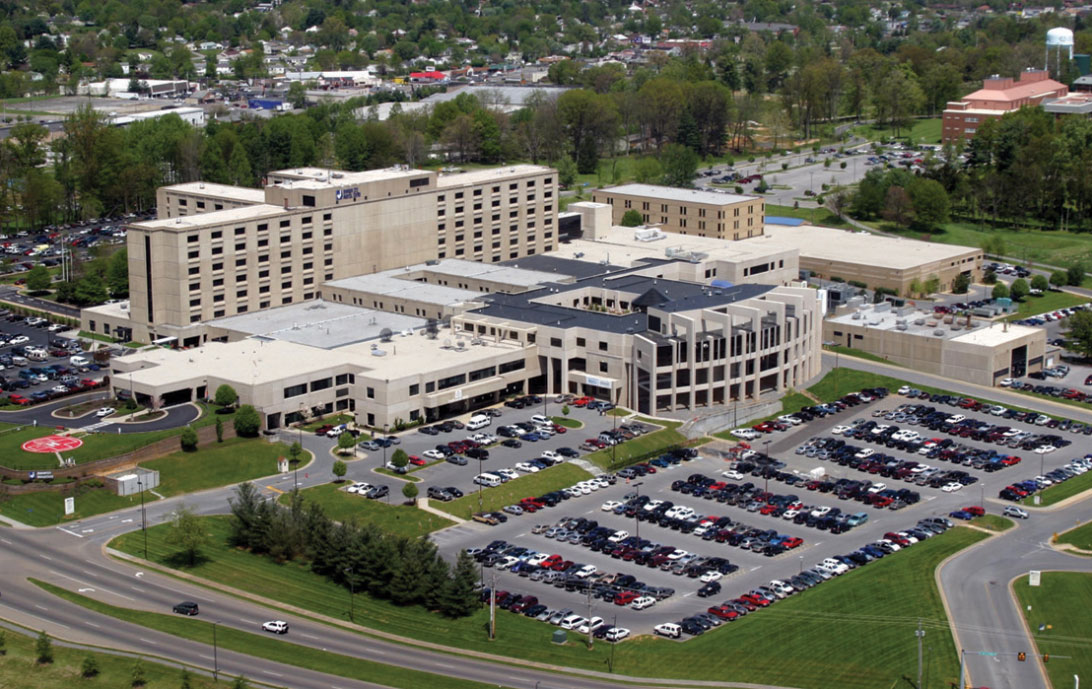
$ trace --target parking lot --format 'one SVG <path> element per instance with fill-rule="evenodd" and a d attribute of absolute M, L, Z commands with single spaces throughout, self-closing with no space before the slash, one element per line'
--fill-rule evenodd
<path fill-rule="evenodd" d="M 91 389 L 97 386 L 104 374 L 91 355 L 83 353 L 77 342 L 63 334 L 61 326 L 52 326 L 42 318 L 26 318 L 5 312 L 0 313 L 0 387 L 13 401 L 21 399 L 27 401 L 18 403 L 27 406 Z"/>
<path fill-rule="evenodd" d="M 1006 485 L 1055 469 L 1092 450 L 1092 437 L 970 407 L 893 394 L 766 435 L 753 443 L 783 465 L 762 471 L 763 451 L 742 461 L 705 451 L 694 460 L 671 463 L 641 477 L 623 480 L 535 513 L 511 518 L 495 527 L 470 522 L 433 534 L 442 551 L 452 556 L 461 549 L 482 549 L 499 540 L 516 561 L 488 557 L 480 568 L 485 586 L 536 598 L 535 604 L 553 611 L 596 617 L 639 634 L 734 600 L 736 610 L 765 607 L 756 599 L 740 599 L 775 579 L 785 582 L 826 560 L 828 572 L 811 576 L 821 582 L 855 561 L 845 556 L 876 542 L 891 534 L 883 548 L 893 551 L 927 535 L 923 526 L 911 533 L 921 519 L 946 517 L 966 506 L 980 506 L 998 515 L 1007 504 L 996 497 Z M 821 440 L 841 440 L 854 451 L 834 459 L 806 453 Z M 596 571 L 584 577 L 600 586 L 582 587 L 549 575 L 570 563 L 570 574 L 590 565 Z M 682 519 L 651 518 L 638 510 L 656 500 L 667 502 Z M 1004 442 L 962 431 L 974 426 L 1005 427 L 1014 432 Z M 645 594 L 657 601 L 637 611 L 632 604 Z M 868 438 L 845 437 L 846 430 L 864 426 Z M 904 411 L 896 419 L 895 408 L 915 404 L 916 414 Z M 533 567 L 515 566 L 525 560 L 540 561 L 538 575 Z M 1061 447 L 1036 453 L 1051 440 Z M 1022 433 L 1021 444 L 1009 448 L 1008 441 Z M 599 542 L 597 549 L 588 548 L 588 535 Z M 740 613 L 721 607 L 725 619 Z M 627 590 L 635 594 L 606 602 Z M 712 580 L 721 586 L 719 591 L 708 591 Z M 862 511 L 867 518 L 848 519 Z"/>

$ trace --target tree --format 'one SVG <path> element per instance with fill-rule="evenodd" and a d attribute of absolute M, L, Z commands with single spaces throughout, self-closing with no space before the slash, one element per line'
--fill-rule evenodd
<path fill-rule="evenodd" d="M 202 522 L 192 509 L 183 504 L 175 510 L 170 528 L 165 539 L 168 544 L 177 547 L 186 558 L 192 568 L 195 564 L 202 547 L 208 543 L 210 537 Z"/>
<path fill-rule="evenodd" d="M 303 451 L 302 447 L 299 442 L 294 442 L 289 446 L 288 451 L 290 464 L 294 466 L 298 464 Z"/>
<path fill-rule="evenodd" d="M 338 449 L 340 454 L 346 454 L 354 448 L 356 441 L 355 437 L 347 431 L 343 431 L 338 438 Z"/>
<path fill-rule="evenodd" d="M 44 630 L 38 634 L 36 641 L 36 659 L 39 664 L 48 664 L 52 663 L 54 658 L 53 653 L 53 649 L 51 640 Z"/>
<path fill-rule="evenodd" d="M 235 678 L 232 683 L 231 689 L 249 689 L 249 684 L 244 676 L 240 675 Z"/>
<path fill-rule="evenodd" d="M 180 435 L 180 439 L 181 449 L 186 452 L 191 452 L 197 450 L 198 438 L 196 431 L 191 427 L 186 426 Z"/>
<path fill-rule="evenodd" d="M 1085 358 L 1092 358 L 1092 311 L 1076 311 L 1066 321 L 1065 338 L 1067 342 L 1067 348 L 1080 354 Z"/>
<path fill-rule="evenodd" d="M 920 279 L 914 278 L 908 287 L 908 293 L 910 296 L 914 296 L 921 297 L 924 291 L 923 285 Z"/>
<path fill-rule="evenodd" d="M 261 428 L 261 419 L 256 409 L 251 405 L 241 405 L 234 416 L 233 425 L 237 435 L 244 437 L 256 437 Z"/>
<path fill-rule="evenodd" d="M 1011 298 L 1016 301 L 1020 301 L 1028 295 L 1030 291 L 1027 281 L 1022 278 L 1018 278 L 1011 283 L 1010 292 Z"/>
<path fill-rule="evenodd" d="M 1046 291 L 1049 289 L 1049 283 L 1047 277 L 1041 274 L 1035 274 L 1031 280 L 1030 285 L 1033 290 Z"/>
<path fill-rule="evenodd" d="M 893 185 L 887 191 L 884 202 L 883 217 L 901 227 L 905 227 L 913 216 L 913 207 L 909 196 L 903 187 Z"/>
<path fill-rule="evenodd" d="M 698 155 L 691 149 L 679 144 L 667 144 L 663 149 L 660 158 L 664 170 L 663 177 L 663 184 L 670 186 L 683 187 L 690 187 L 696 174 L 699 161 Z"/>
<path fill-rule="evenodd" d="M 940 280 L 938 276 L 932 273 L 926 280 L 923 285 L 924 294 L 928 295 L 937 293 L 940 289 Z"/>
<path fill-rule="evenodd" d="M 575 182 L 578 174 L 578 170 L 575 161 L 567 154 L 558 159 L 556 166 L 558 173 L 558 181 L 561 187 L 568 188 Z"/>
<path fill-rule="evenodd" d="M 1052 286 L 1058 289 L 1068 284 L 1068 275 L 1067 271 L 1061 270 L 1056 270 L 1051 273 L 1049 281 Z"/>
<path fill-rule="evenodd" d="M 347 466 L 345 462 L 341 460 L 336 460 L 332 466 L 332 471 L 335 477 L 335 482 L 339 483 L 343 481 L 345 476 L 347 473 Z"/>
<path fill-rule="evenodd" d="M 222 407 L 229 407 L 235 405 L 238 400 L 238 395 L 234 388 L 227 384 L 221 384 L 217 389 L 214 396 L 214 403 Z"/>
<path fill-rule="evenodd" d="M 994 287 L 992 291 L 992 297 L 995 299 L 999 299 L 1008 298 L 1010 294 L 1008 287 L 1004 283 L 998 282 Z"/>
<path fill-rule="evenodd" d="M 908 190 L 914 213 L 914 221 L 916 225 L 930 232 L 938 225 L 948 221 L 950 207 L 948 195 L 943 186 L 935 180 L 924 178 L 916 178 L 910 184 Z"/>
<path fill-rule="evenodd" d="M 968 292 L 971 280 L 969 275 L 961 272 L 953 279 L 952 288 L 952 292 L 955 294 L 965 294 Z"/>
<path fill-rule="evenodd" d="M 634 179 L 639 183 L 646 183 L 659 184 L 663 177 L 663 168 L 658 159 L 652 156 L 649 156 L 638 159 L 634 165 Z"/>
<path fill-rule="evenodd" d="M 192 689 L 192 680 L 189 672 L 187 668 L 183 668 L 181 673 L 179 689 Z"/>
<path fill-rule="evenodd" d="M 636 227 L 641 226 L 644 222 L 642 214 L 635 209 L 629 209 L 624 214 L 620 222 L 621 226 L 628 227 Z"/>
<path fill-rule="evenodd" d="M 441 597 L 441 611 L 448 617 L 462 617 L 471 614 L 479 605 L 476 589 L 478 578 L 478 570 L 473 559 L 464 552 L 459 552 L 452 577 Z"/>
<path fill-rule="evenodd" d="M 26 286 L 32 292 L 41 292 L 47 290 L 52 282 L 52 278 L 47 268 L 41 264 L 31 269 L 26 275 Z"/>
<path fill-rule="evenodd" d="M 402 492 L 403 496 L 409 501 L 415 500 L 418 495 L 418 489 L 415 483 L 410 482 L 403 485 Z"/>
<path fill-rule="evenodd" d="M 568 416 L 570 413 L 570 408 L 568 405 L 564 405 L 561 411 L 564 416 Z"/>
<path fill-rule="evenodd" d="M 306 103 L 306 88 L 303 82 L 299 81 L 290 82 L 287 94 L 287 98 L 292 107 L 298 109 L 303 108 Z"/>
<path fill-rule="evenodd" d="M 827 196 L 826 201 L 827 208 L 836 215 L 839 219 L 843 219 L 851 204 L 852 198 L 851 194 L 844 190 L 840 190 Z"/>
<path fill-rule="evenodd" d="M 1067 267 L 1067 272 L 1068 284 L 1072 286 L 1080 286 L 1083 282 L 1086 270 L 1083 262 L 1078 261 Z"/>
<path fill-rule="evenodd" d="M 142 659 L 138 657 L 131 668 L 130 681 L 132 687 L 143 687 L 147 681 Z"/>
<path fill-rule="evenodd" d="M 391 464 L 397 469 L 402 469 L 407 466 L 409 458 L 406 452 L 400 448 L 395 450 L 390 459 Z"/>
<path fill-rule="evenodd" d="M 5 656 L 6 654 L 6 632 L 0 628 L 0 657 Z"/>
<path fill-rule="evenodd" d="M 81 664 L 81 676 L 85 678 L 93 678 L 99 674 L 99 669 L 97 661 L 94 656 L 90 656 L 85 657 Z"/>
<path fill-rule="evenodd" d="M 228 175 L 230 184 L 247 186 L 253 183 L 254 178 L 249 158 L 244 147 L 240 145 L 236 145 L 233 149 L 228 162 Z"/>
<path fill-rule="evenodd" d="M 217 416 L 215 423 L 215 431 L 218 444 L 223 442 L 223 438 L 224 426 L 221 418 Z"/>

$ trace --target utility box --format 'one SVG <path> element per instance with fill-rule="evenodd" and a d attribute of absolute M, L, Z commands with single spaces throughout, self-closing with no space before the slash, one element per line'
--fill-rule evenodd
<path fill-rule="evenodd" d="M 558 629 L 553 632 L 552 637 L 552 643 L 562 644 L 567 641 L 567 631 Z"/>
<path fill-rule="evenodd" d="M 120 496 L 136 495 L 143 491 L 155 489 L 159 484 L 159 472 L 138 467 L 131 470 L 117 473 L 105 477 L 106 486 Z"/>

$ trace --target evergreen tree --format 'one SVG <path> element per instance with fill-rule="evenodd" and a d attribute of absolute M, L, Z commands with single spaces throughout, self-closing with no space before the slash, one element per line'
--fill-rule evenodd
<path fill-rule="evenodd" d="M 49 664 L 53 662 L 54 657 L 52 643 L 50 638 L 43 629 L 39 634 L 36 640 L 36 659 L 39 664 Z"/>
<path fill-rule="evenodd" d="M 478 570 L 472 558 L 461 551 L 457 558 L 452 578 L 449 585 L 444 589 L 444 597 L 441 609 L 444 614 L 450 617 L 459 617 L 471 614 L 478 607 L 478 600 L 476 588 L 478 581 Z"/>
<path fill-rule="evenodd" d="M 230 159 L 228 163 L 227 175 L 229 182 L 236 185 L 249 186 L 254 183 L 253 174 L 249 158 L 245 149 L 242 145 L 236 145 L 233 149 Z"/>

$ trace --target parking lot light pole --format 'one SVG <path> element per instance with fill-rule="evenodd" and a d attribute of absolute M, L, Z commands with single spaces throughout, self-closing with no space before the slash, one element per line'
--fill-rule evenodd
<path fill-rule="evenodd" d="M 765 455 L 767 460 L 771 459 L 770 458 L 769 451 L 770 441 L 766 439 L 765 443 Z M 764 492 L 768 492 L 768 472 L 764 472 Z"/>
<path fill-rule="evenodd" d="M 147 528 L 146 513 L 144 501 L 144 492 L 141 475 L 138 467 L 137 479 L 138 477 L 138 487 L 141 497 L 141 509 L 142 527 L 144 546 L 144 558 L 146 561 L 148 557 L 147 546 Z"/>
<path fill-rule="evenodd" d="M 640 521 L 638 517 L 639 512 L 635 510 L 634 519 L 635 517 L 635 536 L 639 541 L 639 527 Z M 636 490 L 636 495 L 638 499 L 640 495 L 639 489 L 643 482 L 637 482 L 633 484 L 633 485 Z M 642 508 L 638 506 L 638 511 Z"/>
<path fill-rule="evenodd" d="M 614 667 L 614 650 L 617 645 L 617 641 L 611 642 L 611 650 L 609 666 L 609 671 L 613 673 Z M 613 628 L 617 630 L 617 613 L 614 616 Z"/>

